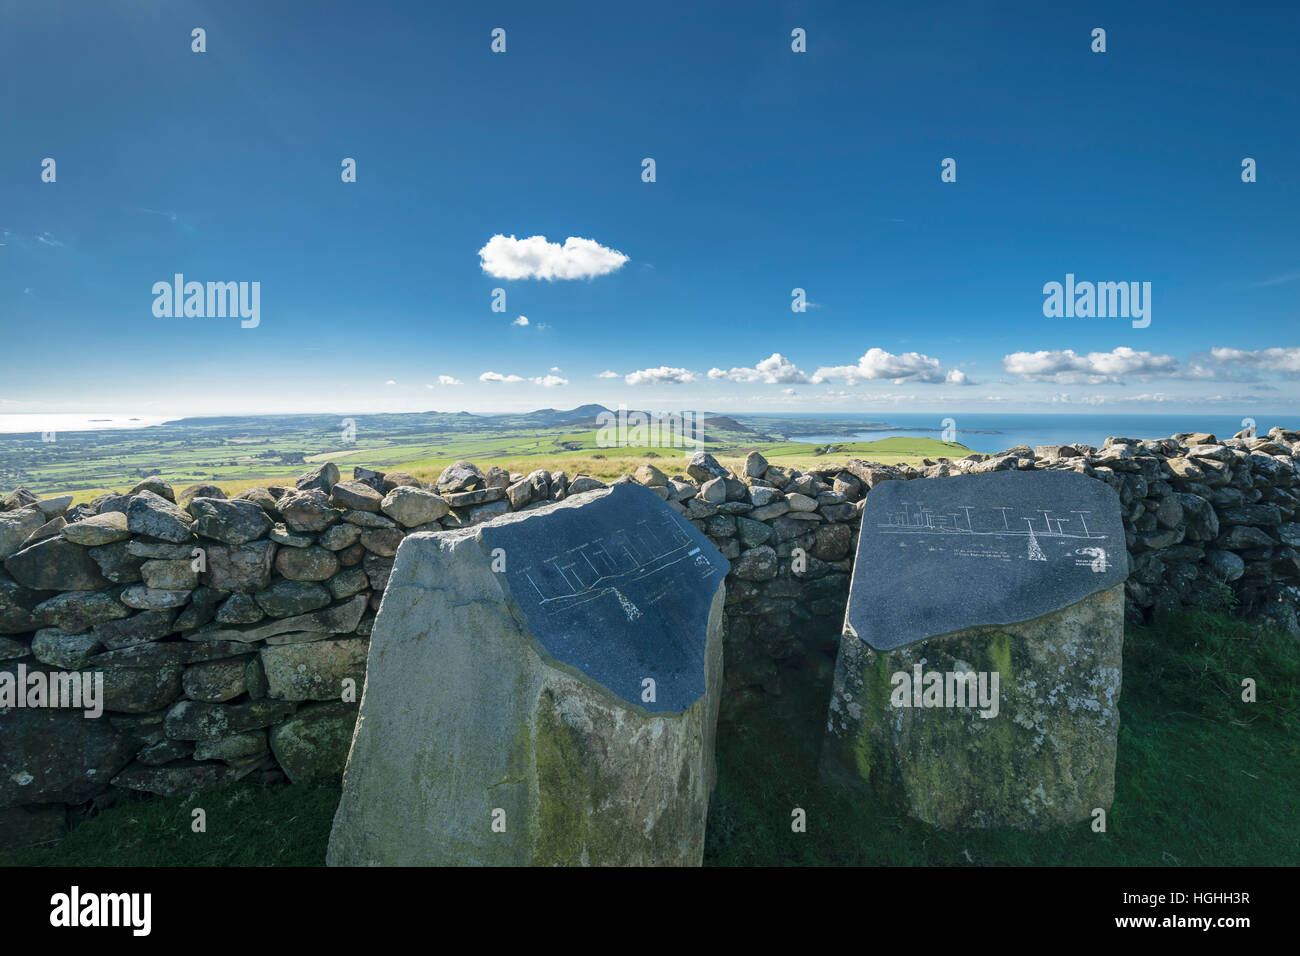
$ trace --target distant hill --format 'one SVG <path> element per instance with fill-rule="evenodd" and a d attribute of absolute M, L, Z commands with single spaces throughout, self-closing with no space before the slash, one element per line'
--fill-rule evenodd
<path fill-rule="evenodd" d="M 705 430 L 705 441 L 716 441 L 733 443 L 742 442 L 768 442 L 773 440 L 768 436 L 740 422 L 729 416 L 721 415 L 703 418 L 702 423 Z"/>
<path fill-rule="evenodd" d="M 707 427 L 712 427 L 735 432 L 744 432 L 756 435 L 760 434 L 758 431 L 747 426 L 728 416 L 720 415 L 703 419 L 703 424 Z"/>
<path fill-rule="evenodd" d="M 539 425 L 595 424 L 596 417 L 604 413 L 613 413 L 609 408 L 599 404 L 585 404 L 569 410 L 559 410 L 551 408 L 537 410 L 522 415 L 512 416 L 494 416 L 492 417 L 512 418 L 518 421 Z"/>

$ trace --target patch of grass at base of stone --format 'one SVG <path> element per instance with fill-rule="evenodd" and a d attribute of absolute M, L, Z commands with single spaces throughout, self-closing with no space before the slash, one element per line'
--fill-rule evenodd
<path fill-rule="evenodd" d="M 1130 628 L 1126 635 L 1116 795 L 1104 833 L 1094 833 L 1087 822 L 1040 832 L 1002 830 L 943 832 L 908 818 L 896 808 L 822 782 L 816 773 L 830 684 L 824 679 L 792 678 L 787 694 L 719 728 L 719 784 L 711 810 L 706 865 L 1072 865 L 1095 866 L 1293 865 L 1300 861 L 1300 644 L 1223 616 L 1197 613 L 1168 617 L 1152 628 Z M 1254 677 L 1260 689 L 1257 703 L 1241 701 L 1241 678 Z M 793 809 L 806 811 L 807 833 L 791 832 Z"/>
<path fill-rule="evenodd" d="M 127 799 L 72 828 L 65 840 L 56 845 L 0 854 L 0 866 L 186 866 L 322 866 L 330 830 L 341 792 L 340 786 L 301 784 L 282 786 L 240 785 L 204 794 L 164 798 Z M 206 810 L 206 832 L 193 832 L 194 809 Z"/>
<path fill-rule="evenodd" d="M 1218 615 L 1197 613 L 1171 616 L 1148 628 L 1130 628 L 1126 634 L 1116 795 L 1105 833 L 1094 833 L 1087 822 L 1042 832 L 998 831 L 942 832 L 910 819 L 895 808 L 819 780 L 817 768 L 830 689 L 828 662 L 791 675 L 787 692 L 723 721 L 718 732 L 718 785 L 710 811 L 705 865 L 1080 865 L 1097 866 L 1296 865 L 1300 851 L 1300 642 Z M 58 846 L 0 854 L 0 865 L 113 866 L 322 866 L 340 789 L 337 784 L 270 787 L 245 784 L 214 793 L 163 799 L 130 799 L 83 822 Z M 1249 676 L 1258 683 L 1257 703 L 1241 702 L 1241 680 Z M 207 810 L 207 833 L 191 832 L 192 810 Z M 791 832 L 792 810 L 806 811 L 807 833 Z"/>
<path fill-rule="evenodd" d="M 1269 726 L 1294 732 L 1300 728 L 1300 641 L 1221 614 L 1192 612 L 1160 620 L 1150 628 L 1130 629 L 1126 641 L 1123 695 L 1148 706 L 1216 722 Z M 1255 680 L 1257 703 L 1247 704 L 1242 701 L 1243 679 Z"/>

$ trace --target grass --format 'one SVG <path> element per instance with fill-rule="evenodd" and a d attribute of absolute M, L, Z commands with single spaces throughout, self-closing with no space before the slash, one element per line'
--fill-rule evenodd
<path fill-rule="evenodd" d="M 44 496 L 75 492 L 78 503 L 108 490 L 123 490 L 147 475 L 159 475 L 177 487 L 205 481 L 238 490 L 260 484 L 286 484 L 312 464 L 333 459 L 347 472 L 353 464 L 381 471 L 404 469 L 430 478 L 455 459 L 501 464 L 525 473 L 543 467 L 612 478 L 622 473 L 606 463 L 610 455 L 632 463 L 657 452 L 656 441 L 670 442 L 674 436 L 654 430 L 613 433 L 587 425 L 539 421 L 535 415 L 478 417 L 433 412 L 395 415 L 366 415 L 345 419 L 330 415 L 272 415 L 184 419 L 151 428 L 60 433 L 47 443 L 37 433 L 0 435 L 0 490 L 23 486 Z M 802 467 L 837 463 L 852 455 L 893 463 L 925 457 L 961 457 L 969 452 L 964 446 L 921 436 L 822 445 L 773 439 L 724 417 L 707 426 L 705 448 L 720 458 L 738 462 L 756 448 L 778 463 Z M 660 454 L 681 460 L 683 450 L 664 447 Z M 610 446 L 619 439 L 650 444 Z"/>
<path fill-rule="evenodd" d="M 48 865 L 53 866 L 322 866 L 332 820 L 341 793 L 337 785 L 322 786 L 306 784 L 270 787 L 241 783 L 225 790 L 181 797 L 128 799 L 72 828 L 67 837 L 56 846 L 0 854 L 0 866 Z M 206 812 L 206 832 L 193 832 L 193 811 L 199 807 Z"/>
<path fill-rule="evenodd" d="M 470 460 L 486 469 L 494 465 L 514 473 L 527 474 L 535 470 L 563 471 L 571 477 L 581 474 L 608 481 L 634 472 L 639 465 L 648 461 L 669 476 L 685 473 L 690 456 L 677 449 L 610 449 L 618 454 L 601 452 L 594 444 L 595 432 L 575 433 L 538 438 L 493 437 L 457 441 L 453 448 L 420 449 L 436 453 L 396 464 L 390 457 L 376 457 L 370 452 L 345 448 L 306 457 L 307 465 L 287 466 L 246 465 L 225 475 L 206 476 L 191 469 L 162 470 L 158 473 L 178 490 L 193 483 L 215 484 L 230 496 L 251 488 L 269 485 L 292 485 L 295 478 L 315 464 L 327 461 L 337 462 L 342 478 L 350 478 L 355 465 L 382 471 L 405 471 L 428 483 L 434 481 L 446 466 L 457 460 Z M 851 442 L 835 444 L 831 453 L 813 454 L 820 446 L 804 443 L 785 442 L 712 450 L 719 462 L 740 472 L 749 451 L 758 450 L 771 464 L 804 470 L 842 466 L 852 457 L 887 464 L 918 464 L 924 458 L 959 458 L 971 453 L 964 445 L 930 438 L 890 438 L 871 442 Z M 86 502 L 111 491 L 125 492 L 135 485 L 135 481 L 118 486 L 77 488 L 71 492 L 74 504 Z M 559 444 L 566 441 L 584 446 L 570 451 L 559 450 Z M 47 497 L 60 493 L 42 486 L 39 491 Z"/>
<path fill-rule="evenodd" d="M 828 662 L 799 672 L 786 695 L 719 724 L 718 783 L 709 817 L 706 865 L 1102 865 L 1129 866 L 1292 865 L 1300 861 L 1300 643 L 1222 615 L 1198 612 L 1168 617 L 1149 628 L 1130 628 L 1126 636 L 1116 794 L 1106 833 L 1094 833 L 1086 823 L 1035 834 L 1004 830 L 941 832 L 907 818 L 896 809 L 822 783 L 815 772 L 829 690 Z M 339 792 L 338 786 L 241 787 L 195 797 L 129 801 L 84 822 L 57 846 L 0 855 L 0 865 L 321 865 Z M 208 812 L 207 833 L 190 832 L 191 810 L 198 805 Z M 1258 703 L 1241 701 L 1241 681 L 1248 676 L 1258 683 Z M 807 833 L 791 832 L 791 810 L 806 810 Z"/>
<path fill-rule="evenodd" d="M 1296 865 L 1300 856 L 1300 647 L 1294 639 L 1259 632 L 1244 622 L 1203 612 L 1168 617 L 1151 628 L 1130 628 L 1126 636 L 1116 790 L 1105 833 L 1094 833 L 1087 822 L 1034 834 L 1006 830 L 942 832 L 905 817 L 896 809 L 821 783 L 815 772 L 830 681 L 805 678 L 772 708 L 719 731 L 719 785 L 710 817 L 708 861 L 716 865 L 779 864 L 810 865 L 1088 865 L 1093 866 Z M 1258 703 L 1241 702 L 1241 677 L 1259 681 Z M 795 806 L 807 811 L 808 833 L 791 833 L 790 813 Z"/>

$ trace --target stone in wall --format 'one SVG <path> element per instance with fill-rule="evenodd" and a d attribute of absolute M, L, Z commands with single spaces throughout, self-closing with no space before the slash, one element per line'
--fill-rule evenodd
<path fill-rule="evenodd" d="M 309 780 L 338 777 L 343 773 L 357 720 L 358 704 L 340 701 L 303 706 L 291 717 L 270 729 L 270 747 L 288 779 L 295 783 Z"/>

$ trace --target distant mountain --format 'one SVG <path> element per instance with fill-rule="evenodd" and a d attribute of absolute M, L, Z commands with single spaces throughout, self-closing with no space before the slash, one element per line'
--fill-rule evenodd
<path fill-rule="evenodd" d="M 539 425 L 594 424 L 597 417 L 605 413 L 613 413 L 609 408 L 599 404 L 587 404 L 568 410 L 559 410 L 551 408 L 542 409 L 516 416 L 495 416 L 503 418 L 507 417 L 532 424 Z"/>
<path fill-rule="evenodd" d="M 702 423 L 707 427 L 723 428 L 729 431 L 734 431 L 749 432 L 755 434 L 759 434 L 755 430 L 743 424 L 728 416 L 719 415 L 713 417 L 705 418 Z"/>
<path fill-rule="evenodd" d="M 767 435 L 739 422 L 730 416 L 716 415 L 701 420 L 705 431 L 704 441 L 719 441 L 733 443 L 756 442 L 769 442 L 773 440 Z"/>

